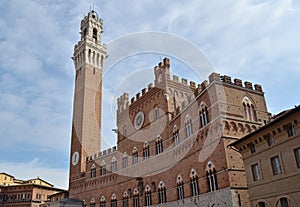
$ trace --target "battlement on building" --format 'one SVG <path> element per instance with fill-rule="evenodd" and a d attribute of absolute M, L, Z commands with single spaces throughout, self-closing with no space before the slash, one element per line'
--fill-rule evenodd
<path fill-rule="evenodd" d="M 243 87 L 247 89 L 256 91 L 261 92 L 263 92 L 262 87 L 261 85 L 257 84 L 254 85 L 254 89 L 252 82 L 246 81 L 245 80 L 244 85 L 241 79 L 235 78 L 232 82 L 232 80 L 231 76 L 226 75 L 222 75 L 222 76 L 218 73 L 211 73 L 209 76 L 209 82 L 210 84 L 215 81 L 218 81 L 234 85 L 239 87 Z"/>
<path fill-rule="evenodd" d="M 113 147 L 106 149 L 102 151 L 97 154 L 91 155 L 87 157 L 86 156 L 86 161 L 89 161 L 102 158 L 106 156 L 110 156 L 112 154 L 117 152 L 117 146 L 113 146 Z"/>
<path fill-rule="evenodd" d="M 184 85 L 182 86 L 188 87 L 194 92 L 196 96 L 206 89 L 209 85 L 216 81 L 219 82 L 233 85 L 234 86 L 240 87 L 251 90 L 259 92 L 263 92 L 262 87 L 261 85 L 257 84 L 253 85 L 252 82 L 246 81 L 244 82 L 240 79 L 236 78 L 232 80 L 231 76 L 225 75 L 221 75 L 218 73 L 213 72 L 209 75 L 208 80 L 205 80 L 199 84 L 197 84 L 193 81 L 189 81 L 189 80 L 185 78 L 181 78 L 181 81 L 179 76 L 175 75 L 174 74 L 171 80 L 169 76 L 167 79 L 178 83 Z M 132 104 L 141 98 L 145 95 L 153 88 L 154 88 L 153 83 L 149 83 L 147 88 L 144 88 L 129 100 L 129 94 L 125 93 L 118 98 L 117 102 L 118 108 L 118 112 L 122 112 Z M 161 69 L 165 69 L 169 70 L 170 66 L 170 61 L 168 58 L 164 58 L 163 62 L 161 62 L 156 66 L 154 67 L 154 71 L 155 73 Z M 155 82 L 155 85 L 157 85 L 157 82 Z"/>

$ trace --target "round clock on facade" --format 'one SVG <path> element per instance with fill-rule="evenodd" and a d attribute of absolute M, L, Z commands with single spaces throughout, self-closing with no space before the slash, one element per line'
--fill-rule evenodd
<path fill-rule="evenodd" d="M 80 157 L 79 152 L 75 151 L 72 156 L 72 164 L 73 166 L 77 165 L 77 164 L 79 161 L 79 155 Z"/>
<path fill-rule="evenodd" d="M 139 111 L 136 115 L 134 121 L 134 125 L 136 130 L 139 130 L 142 126 L 144 122 L 144 118 L 145 116 L 143 111 Z"/>

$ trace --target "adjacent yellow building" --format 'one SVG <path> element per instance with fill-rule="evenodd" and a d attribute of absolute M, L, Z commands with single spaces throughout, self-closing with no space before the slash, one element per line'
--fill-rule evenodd
<path fill-rule="evenodd" d="M 13 185 L 15 183 L 15 179 L 14 176 L 12 176 L 6 173 L 0 173 L 0 185 L 2 186 L 6 186 Z"/>
<path fill-rule="evenodd" d="M 273 121 L 232 144 L 231 147 L 241 153 L 244 162 L 248 186 L 249 195 L 251 204 L 252 207 L 296 207 L 300 206 L 300 106 L 298 106 L 293 109 L 282 112 L 275 117 Z"/>
<path fill-rule="evenodd" d="M 13 176 L 3 172 L 4 173 L 0 173 L 0 207 L 39 207 L 43 205 L 49 201 L 51 195 L 59 193 L 66 192 L 65 190 L 60 189 L 56 188 L 51 184 L 45 181 L 38 177 L 33 179 L 23 180 L 17 179 Z"/>
<path fill-rule="evenodd" d="M 40 178 L 39 177 L 27 180 L 23 180 L 17 179 L 13 176 L 3 172 L 1 173 L 0 174 L 0 185 L 3 186 L 21 185 L 24 184 L 35 184 L 49 187 L 53 187 L 53 185 L 45 181 Z"/>

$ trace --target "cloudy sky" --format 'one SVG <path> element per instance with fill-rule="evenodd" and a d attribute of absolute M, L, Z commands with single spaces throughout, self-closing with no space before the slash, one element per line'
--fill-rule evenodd
<path fill-rule="evenodd" d="M 172 0 L 159 1 L 151 0 L 118 0 L 105 1 L 94 1 L 94 8 L 104 20 L 104 30 L 102 41 L 109 46 L 109 70 L 104 74 L 103 131 L 102 149 L 115 145 L 116 138 L 111 129 L 115 128 L 115 100 L 121 93 L 127 90 L 133 95 L 153 80 L 152 69 L 164 56 L 171 57 L 173 73 L 198 82 L 206 78 L 193 70 L 193 64 L 181 57 L 183 51 L 190 52 L 195 48 L 203 53 L 214 67 L 205 72 L 215 71 L 255 83 L 262 84 L 265 94 L 269 111 L 274 114 L 300 103 L 298 82 L 300 78 L 300 5 L 298 1 L 288 0 L 233 0 L 213 1 L 197 0 L 186 1 Z M 39 176 L 58 187 L 67 188 L 68 175 L 74 77 L 74 68 L 71 58 L 74 46 L 80 38 L 79 33 L 80 21 L 89 11 L 93 0 L 71 0 L 67 1 L 53 0 L 0 0 L 0 147 L 0 171 L 9 173 L 20 179 L 27 179 Z M 174 44 L 161 46 L 170 48 L 170 52 L 158 49 L 154 52 L 151 40 L 143 38 L 147 44 L 137 52 L 131 51 L 132 37 L 138 34 L 144 37 L 150 33 L 160 33 L 167 37 Z M 127 55 L 121 55 L 117 61 L 112 60 L 120 50 L 130 51 Z M 120 40 L 127 43 L 120 48 L 116 48 Z M 178 47 L 181 53 L 176 55 Z M 127 84 L 130 79 L 136 80 Z"/>

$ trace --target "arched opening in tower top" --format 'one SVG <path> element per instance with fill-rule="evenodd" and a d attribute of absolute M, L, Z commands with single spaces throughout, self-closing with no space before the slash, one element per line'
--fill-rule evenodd
<path fill-rule="evenodd" d="M 97 29 L 95 28 L 93 28 L 93 37 L 95 40 L 96 42 L 97 40 Z"/>

